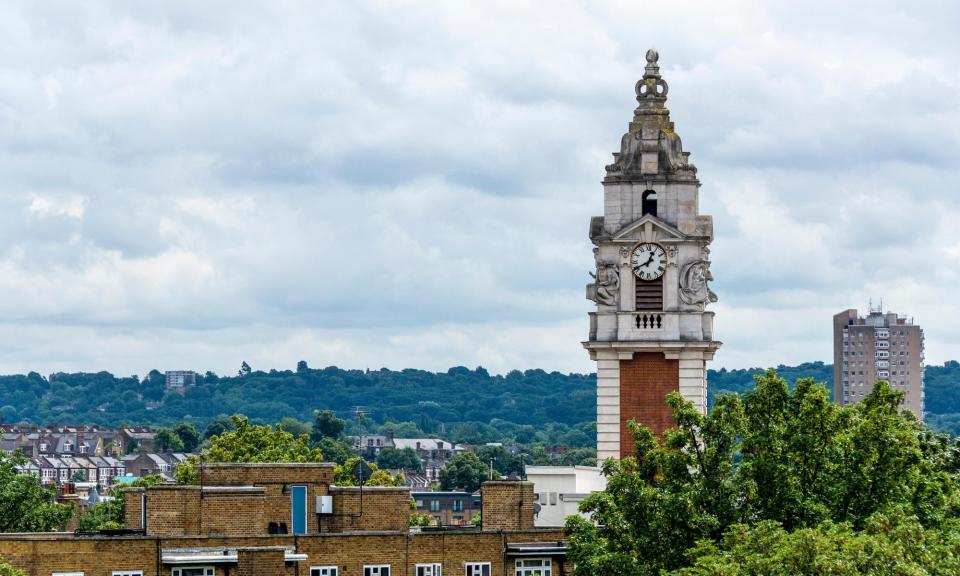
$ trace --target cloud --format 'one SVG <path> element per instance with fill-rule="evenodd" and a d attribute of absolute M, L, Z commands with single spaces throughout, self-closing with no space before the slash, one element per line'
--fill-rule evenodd
<path fill-rule="evenodd" d="M 954 193 L 960 164 L 960 49 L 952 36 L 958 9 L 922 0 L 905 12 L 894 2 L 806 3 L 802 10 L 774 2 L 636 4 L 571 2 L 454 4 L 395 1 L 345 4 L 266 3 L 242 9 L 217 1 L 176 7 L 146 2 L 4 6 L 0 11 L 0 174 L 0 372 L 111 369 L 123 373 L 183 367 L 231 373 L 244 358 L 258 367 L 291 367 L 301 358 L 313 365 L 441 369 L 451 365 L 591 371 L 592 365 L 579 343 L 588 330 L 583 289 L 592 260 L 586 224 L 602 210 L 601 177 L 635 107 L 632 91 L 650 44 L 659 48 L 676 128 L 701 172 L 701 212 L 714 215 L 717 236 L 713 250 L 718 336 L 726 342 L 715 364 L 736 367 L 829 359 L 831 313 L 883 296 L 888 307 L 913 316 L 926 328 L 929 362 L 960 357 L 953 293 L 958 280 L 960 198 Z"/>

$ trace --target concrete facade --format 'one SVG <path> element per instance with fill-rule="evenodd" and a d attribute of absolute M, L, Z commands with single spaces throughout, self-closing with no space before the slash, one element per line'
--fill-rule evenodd
<path fill-rule="evenodd" d="M 580 514 L 578 505 L 590 494 L 602 491 L 606 488 L 606 480 L 598 467 L 576 466 L 526 466 L 526 478 L 534 484 L 535 500 L 539 506 L 534 521 L 536 527 L 562 527 L 567 517 Z"/>
<path fill-rule="evenodd" d="M 706 363 L 720 346 L 713 333 L 713 313 L 705 309 L 718 299 L 708 286 L 711 281 L 709 247 L 713 237 L 712 217 L 698 214 L 699 181 L 665 108 L 668 86 L 659 74 L 658 53 L 650 50 L 644 76 L 636 85 L 638 106 L 604 179 L 604 215 L 591 219 L 590 232 L 596 263 L 595 282 L 587 286 L 587 297 L 597 303 L 596 311 L 590 313 L 589 338 L 583 344 L 597 364 L 597 401 L 598 459 L 625 457 L 633 453 L 631 437 L 625 430 L 628 420 L 635 420 L 659 433 L 672 424 L 672 417 L 663 397 L 675 390 L 702 412 L 706 411 Z M 637 258 L 644 248 L 661 256 L 660 268 L 646 269 Z"/>
<path fill-rule="evenodd" d="M 924 419 L 924 331 L 910 319 L 891 312 L 883 313 L 880 308 L 871 310 L 868 316 L 862 318 L 855 309 L 849 309 L 835 315 L 833 319 L 834 361 L 833 395 L 836 403 L 846 405 L 857 403 L 871 391 L 874 383 L 879 380 L 887 382 L 895 389 L 904 392 L 903 408 L 912 412 L 920 419 Z"/>

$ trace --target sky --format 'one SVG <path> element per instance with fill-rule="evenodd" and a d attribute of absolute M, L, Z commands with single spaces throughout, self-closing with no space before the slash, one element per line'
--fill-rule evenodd
<path fill-rule="evenodd" d="M 873 303 L 914 318 L 925 330 L 928 365 L 960 357 L 960 42 L 956 35 L 960 4 L 948 1 L 666 2 L 481 2 L 211 2 L 5 2 L 0 12 L 0 373 L 108 370 L 121 375 L 180 369 L 234 373 L 245 360 L 255 369 L 293 369 L 295 365 L 444 370 L 452 366 L 591 372 L 594 368 L 583 348 L 591 305 L 583 296 L 594 262 L 587 234 L 590 216 L 602 214 L 601 180 L 636 105 L 632 85 L 642 75 L 646 49 L 657 47 L 673 120 L 701 180 L 700 211 L 714 216 L 713 266 L 718 352 L 712 366 L 734 368 L 831 360 L 831 315 Z"/>

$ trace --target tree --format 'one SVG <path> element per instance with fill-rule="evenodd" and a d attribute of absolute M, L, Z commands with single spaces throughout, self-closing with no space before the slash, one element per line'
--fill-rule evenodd
<path fill-rule="evenodd" d="M 110 499 L 105 499 L 81 514 L 79 520 L 79 528 L 83 531 L 93 531 L 123 529 L 125 520 L 125 502 L 121 491 L 124 486 L 114 486 L 109 492 Z M 131 482 L 130 487 L 147 487 L 165 484 L 166 480 L 160 475 L 146 475 Z"/>
<path fill-rule="evenodd" d="M 179 436 L 171 428 L 162 428 L 156 432 L 154 439 L 154 444 L 157 449 L 161 451 L 181 451 L 184 449 L 184 445 Z"/>
<path fill-rule="evenodd" d="M 346 421 L 336 416 L 335 412 L 331 410 L 320 410 L 315 413 L 315 417 L 311 435 L 311 439 L 315 442 L 318 442 L 324 438 L 338 439 L 346 425 Z"/>
<path fill-rule="evenodd" d="M 356 468 L 359 463 L 364 462 L 369 468 L 371 472 L 369 478 L 364 478 L 363 486 L 404 486 L 405 479 L 402 473 L 392 477 L 388 471 L 379 469 L 376 463 L 368 463 L 358 456 L 356 456 L 337 466 L 334 472 L 334 480 L 337 485 L 344 486 L 355 486 L 360 484 L 359 480 L 354 473 Z"/>
<path fill-rule="evenodd" d="M 281 429 L 270 426 L 251 425 L 246 417 L 231 416 L 234 428 L 210 439 L 210 444 L 204 453 L 204 461 L 210 462 L 323 462 L 323 455 L 321 451 L 310 446 L 307 435 L 295 436 Z M 181 483 L 197 483 L 199 458 L 194 456 L 185 463 L 178 466 L 176 472 L 177 481 Z"/>
<path fill-rule="evenodd" d="M 182 450 L 186 452 L 193 452 L 199 446 L 200 440 L 200 435 L 196 425 L 191 422 L 182 422 L 175 426 L 173 430 L 179 439 L 182 445 Z"/>
<path fill-rule="evenodd" d="M 853 531 L 849 524 L 827 521 L 814 527 L 803 528 L 790 532 L 774 521 L 766 520 L 751 526 L 740 524 L 728 528 L 719 544 L 705 539 L 689 552 L 693 566 L 671 572 L 669 576 L 698 576 L 762 574 L 766 576 L 784 576 L 829 574 L 840 576 L 947 574 L 960 574 L 960 532 L 954 524 L 939 529 L 925 529 L 915 516 L 904 515 L 900 510 L 873 516 L 863 531 Z"/>
<path fill-rule="evenodd" d="M 418 472 L 422 471 L 422 462 L 414 449 L 408 447 L 401 449 L 387 447 L 382 449 L 377 456 L 377 463 L 380 468 L 392 469 L 411 470 Z"/>
<path fill-rule="evenodd" d="M 10 564 L 4 561 L 2 557 L 0 557 L 0 576 L 26 576 L 26 573 L 15 568 Z"/>
<path fill-rule="evenodd" d="M 214 436 L 218 436 L 227 431 L 234 429 L 234 421 L 228 416 L 220 415 L 209 422 L 204 431 L 203 435 L 204 439 L 209 439 Z"/>
<path fill-rule="evenodd" d="M 308 371 L 309 369 L 307 362 L 303 360 L 299 360 L 301 361 L 298 361 L 296 369 L 297 373 L 304 373 Z"/>
<path fill-rule="evenodd" d="M 342 464 L 347 460 L 353 457 L 357 456 L 357 452 L 347 443 L 343 441 L 330 438 L 325 438 L 320 441 L 313 444 L 316 448 L 320 449 L 327 461 L 334 462 L 338 464 Z"/>
<path fill-rule="evenodd" d="M 73 472 L 70 477 L 70 481 L 75 483 L 78 482 L 83 482 L 87 481 L 87 475 L 83 470 L 78 470 Z"/>
<path fill-rule="evenodd" d="M 238 372 L 238 376 L 247 376 L 252 373 L 252 369 L 249 364 L 245 361 L 243 361 L 240 368 Z"/>
<path fill-rule="evenodd" d="M 718 397 L 714 409 L 704 417 L 674 392 L 668 398 L 676 425 L 659 439 L 648 429 L 630 422 L 635 440 L 635 455 L 618 462 L 611 459 L 602 464 L 608 482 L 606 491 L 587 497 L 580 510 L 592 514 L 595 523 L 579 517 L 568 518 L 566 527 L 577 576 L 599 573 L 645 576 L 686 567 L 695 545 L 703 558 L 737 525 L 755 526 L 769 520 L 787 533 L 842 523 L 859 532 L 890 510 L 916 518 L 922 527 L 935 528 L 959 518 L 957 476 L 960 447 L 930 433 L 908 413 L 900 413 L 901 394 L 880 381 L 860 403 L 846 408 L 830 402 L 828 389 L 808 379 L 798 380 L 792 393 L 784 380 L 771 371 L 757 377 L 755 388 L 741 396 L 729 394 Z M 716 571 L 709 574 L 752 574 L 758 572 Z"/>
<path fill-rule="evenodd" d="M 310 424 L 303 422 L 291 417 L 283 417 L 276 425 L 277 427 L 294 435 L 294 436 L 307 435 L 311 435 L 311 428 Z"/>
<path fill-rule="evenodd" d="M 73 507 L 54 503 L 55 488 L 42 486 L 35 476 L 19 473 L 17 466 L 24 464 L 27 460 L 19 455 L 9 456 L 0 451 L 0 532 L 30 532 L 59 530 L 72 513 Z"/>
<path fill-rule="evenodd" d="M 441 487 L 445 490 L 450 490 L 461 488 L 469 492 L 473 492 L 480 488 L 481 483 L 489 478 L 489 466 L 481 461 L 474 452 L 462 452 L 452 458 L 445 469 L 441 471 L 440 476 Z"/>

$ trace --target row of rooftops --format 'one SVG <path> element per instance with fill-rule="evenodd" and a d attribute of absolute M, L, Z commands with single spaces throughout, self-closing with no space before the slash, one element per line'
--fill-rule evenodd
<path fill-rule="evenodd" d="M 106 488 L 117 478 L 125 476 L 136 477 L 148 474 L 159 474 L 172 483 L 176 465 L 186 461 L 189 456 L 184 453 L 147 453 L 133 454 L 120 458 L 109 456 L 35 456 L 17 467 L 20 473 L 33 475 L 46 484 L 70 482 L 76 472 L 83 472 L 86 481 L 95 482 Z"/>
<path fill-rule="evenodd" d="M 103 428 L 96 426 L 58 426 L 39 427 L 32 425 L 20 425 L 0 424 L 0 451 L 10 454 L 18 450 L 28 457 L 47 455 L 119 456 L 131 441 L 146 449 L 152 449 L 155 433 L 146 427 Z"/>

